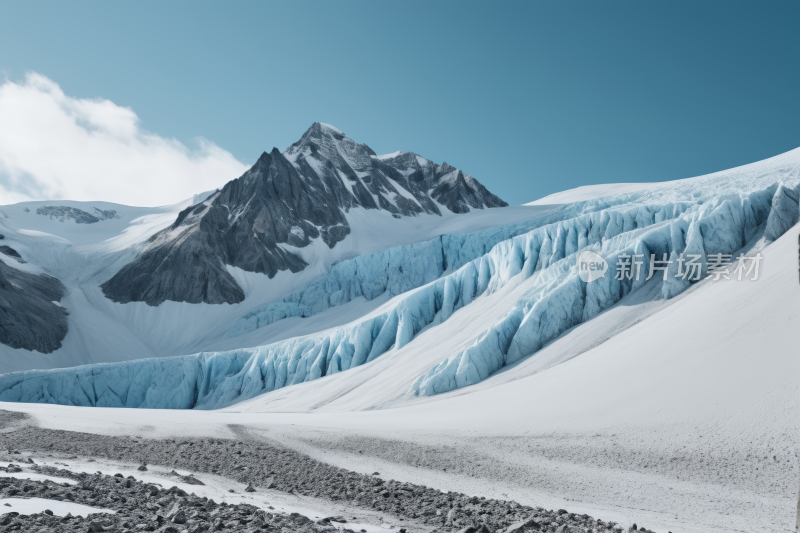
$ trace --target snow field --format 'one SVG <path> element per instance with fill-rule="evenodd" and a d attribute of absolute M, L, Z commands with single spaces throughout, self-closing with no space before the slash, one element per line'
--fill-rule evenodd
<path fill-rule="evenodd" d="M 38 498 L 0 498 L 0 515 L 12 512 L 16 512 L 23 515 L 27 515 L 41 513 L 46 510 L 51 510 L 54 515 L 59 516 L 64 516 L 69 513 L 75 516 L 86 516 L 93 513 L 114 513 L 113 510 L 92 507 L 70 502 Z"/>

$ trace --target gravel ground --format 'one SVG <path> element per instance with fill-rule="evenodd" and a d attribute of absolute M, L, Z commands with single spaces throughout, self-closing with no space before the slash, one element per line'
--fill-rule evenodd
<path fill-rule="evenodd" d="M 77 485 L 59 484 L 49 480 L 44 482 L 10 478 L 0 478 L 0 490 L 5 497 L 19 498 L 24 497 L 66 501 L 114 510 L 116 514 L 102 513 L 90 514 L 86 517 L 67 515 L 60 518 L 47 511 L 26 516 L 11 511 L 0 517 L 0 531 L 34 531 L 39 533 L 115 531 L 158 531 L 166 533 L 178 533 L 184 531 L 192 533 L 215 530 L 242 531 L 285 530 L 311 533 L 334 532 L 337 528 L 330 518 L 315 522 L 297 513 L 287 514 L 272 513 L 246 504 L 230 505 L 225 503 L 217 504 L 214 500 L 189 494 L 176 487 L 166 489 L 136 480 L 133 476 L 127 477 L 80 473 L 49 467 L 40 467 L 35 470 L 43 474 L 74 479 Z M 351 533 L 350 529 L 344 529 L 342 533 Z M 8 469 L 13 470 L 16 465 L 9 465 Z"/>
<path fill-rule="evenodd" d="M 108 436 L 38 428 L 27 424 L 24 413 L 0 411 L 0 449 L 10 450 L 4 459 L 21 459 L 20 451 L 57 456 L 64 455 L 122 460 L 182 469 L 195 473 L 200 483 L 204 472 L 236 480 L 248 491 L 269 489 L 347 503 L 360 508 L 378 510 L 409 521 L 409 533 L 419 524 L 419 530 L 470 533 L 520 533 L 538 531 L 552 533 L 621 532 L 622 528 L 613 523 L 565 511 L 523 506 L 515 502 L 482 498 L 453 492 L 445 492 L 415 484 L 382 479 L 377 475 L 365 475 L 329 465 L 292 450 L 246 437 L 241 440 L 221 439 L 173 439 L 155 440 Z M 300 531 L 312 533 L 337 529 L 329 521 L 314 521 L 294 513 L 290 515 L 269 512 L 245 504 L 233 505 L 221 504 L 189 494 L 176 487 L 167 490 L 130 478 L 78 473 L 39 465 L 34 470 L 44 474 L 75 479 L 79 487 L 66 487 L 53 483 L 0 477 L 0 494 L 5 497 L 25 496 L 63 500 L 116 510 L 116 515 L 90 515 L 87 519 L 73 518 L 68 520 L 43 514 L 11 517 L 9 512 L 0 522 L 0 531 L 134 531 L 195 532 L 211 530 L 240 531 Z M 180 481 L 192 483 L 192 479 L 184 477 Z M 346 522 L 338 527 L 346 529 Z"/>

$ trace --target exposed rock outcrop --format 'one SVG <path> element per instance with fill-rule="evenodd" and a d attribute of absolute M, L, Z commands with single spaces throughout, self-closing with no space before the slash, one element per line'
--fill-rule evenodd
<path fill-rule="evenodd" d="M 63 284 L 56 278 L 46 275 L 38 275 L 16 269 L 0 261 L 0 342 L 16 349 L 36 350 L 43 353 L 49 353 L 61 347 L 61 343 L 67 333 L 67 311 L 55 302 L 60 301 L 65 291 Z"/>

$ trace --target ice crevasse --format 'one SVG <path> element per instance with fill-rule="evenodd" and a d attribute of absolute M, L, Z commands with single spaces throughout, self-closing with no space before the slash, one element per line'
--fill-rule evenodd
<path fill-rule="evenodd" d="M 701 204 L 677 203 L 653 210 L 649 205 L 621 212 L 612 210 L 579 218 L 557 225 L 557 229 L 544 228 L 497 246 L 506 249 L 504 260 L 497 265 L 511 272 L 518 271 L 523 278 L 536 275 L 537 253 L 549 252 L 549 266 L 534 281 L 531 287 L 501 319 L 462 351 L 449 357 L 412 383 L 410 393 L 414 395 L 431 395 L 446 392 L 480 382 L 501 368 L 531 355 L 570 328 L 594 317 L 643 285 L 650 276 L 650 256 L 669 259 L 667 275 L 661 289 L 663 298 L 669 299 L 683 292 L 695 281 L 675 276 L 679 254 L 698 257 L 701 280 L 707 273 L 709 255 L 735 254 L 763 228 L 765 237 L 773 241 L 798 220 L 797 190 L 780 185 L 737 197 L 723 197 Z M 575 267 L 577 252 L 586 249 L 600 254 L 608 263 L 610 274 L 588 283 L 581 280 Z M 641 264 L 639 275 L 620 278 L 615 274 L 619 268 L 625 269 L 634 255 L 646 258 Z"/>
<path fill-rule="evenodd" d="M 488 251 L 405 295 L 381 314 L 321 333 L 291 339 L 256 348 L 43 371 L 28 371 L 0 376 L 0 400 L 92 406 L 166 408 L 218 408 L 277 389 L 353 369 L 412 341 L 423 328 L 448 320 L 455 311 L 511 282 L 526 281 L 526 291 L 497 323 L 489 325 L 474 342 L 418 377 L 408 390 L 411 395 L 434 395 L 477 383 L 503 367 L 528 357 L 566 330 L 593 317 L 643 285 L 649 262 L 643 262 L 644 277 L 619 280 L 613 274 L 587 284 L 579 278 L 574 266 L 578 251 L 591 250 L 604 257 L 613 273 L 623 253 L 673 257 L 682 252 L 707 257 L 716 253 L 733 254 L 760 232 L 772 241 L 797 222 L 800 181 L 795 165 L 753 178 L 746 174 L 735 180 L 717 175 L 678 182 L 670 186 L 574 204 L 559 210 L 543 225 L 498 242 Z M 690 281 L 671 278 L 661 286 L 664 298 L 671 298 L 687 289 Z M 445 271 L 440 255 L 438 268 L 424 274 L 433 277 Z M 320 284 L 315 291 L 331 296 L 331 287 Z M 371 278 L 364 274 L 360 291 Z"/>

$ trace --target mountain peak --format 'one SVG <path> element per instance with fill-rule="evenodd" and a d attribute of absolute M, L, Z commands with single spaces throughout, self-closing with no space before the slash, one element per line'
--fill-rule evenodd
<path fill-rule="evenodd" d="M 261 155 L 254 166 L 261 164 L 269 164 L 270 160 L 275 150 L 274 148 L 271 152 L 263 151 Z"/>
<path fill-rule="evenodd" d="M 352 232 L 347 214 L 353 209 L 373 210 L 398 218 L 427 214 L 442 216 L 442 208 L 454 213 L 508 205 L 488 191 L 476 180 L 446 164 L 439 166 L 410 152 L 398 152 L 379 158 L 369 146 L 357 143 L 329 124 L 316 122 L 282 154 L 277 148 L 262 154 L 250 170 L 227 184 L 207 202 L 184 209 L 172 226 L 153 236 L 143 252 L 102 286 L 105 296 L 117 302 L 143 301 L 155 306 L 167 300 L 195 303 L 238 303 L 244 299 L 244 292 L 226 268 L 232 266 L 273 277 L 280 271 L 300 272 L 308 263 L 297 250 L 320 238 L 331 250 Z"/>
<path fill-rule="evenodd" d="M 343 136 L 345 135 L 342 131 L 335 127 L 330 124 L 325 123 L 315 122 L 311 127 L 317 127 L 334 135 L 339 135 Z"/>
<path fill-rule="evenodd" d="M 294 163 L 301 157 L 306 158 L 310 157 L 317 160 L 339 161 L 343 158 L 347 160 L 347 164 L 359 172 L 367 172 L 371 166 L 369 159 L 376 154 L 367 144 L 359 144 L 349 138 L 340 130 L 326 123 L 315 122 L 303 135 L 300 140 L 291 145 L 283 154 Z"/>
<path fill-rule="evenodd" d="M 314 122 L 295 144 L 295 145 L 302 142 L 307 139 L 315 139 L 332 138 L 336 141 L 343 141 L 347 136 L 339 129 L 327 123 Z"/>

